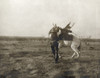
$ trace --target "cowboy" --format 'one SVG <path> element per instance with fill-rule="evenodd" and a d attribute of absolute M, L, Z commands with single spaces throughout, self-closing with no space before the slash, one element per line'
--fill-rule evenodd
<path fill-rule="evenodd" d="M 55 24 L 53 28 L 49 31 L 49 34 L 51 38 L 51 43 L 50 41 L 51 47 L 51 49 L 55 59 L 55 63 L 59 62 L 58 61 L 58 44 L 59 46 L 58 42 L 59 38 L 58 39 L 58 34 L 57 34 L 59 30 L 58 26 Z"/>

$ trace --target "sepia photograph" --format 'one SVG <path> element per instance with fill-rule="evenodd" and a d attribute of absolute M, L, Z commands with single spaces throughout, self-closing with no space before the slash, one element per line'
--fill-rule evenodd
<path fill-rule="evenodd" d="M 100 0 L 0 0 L 0 78 L 100 78 Z"/>

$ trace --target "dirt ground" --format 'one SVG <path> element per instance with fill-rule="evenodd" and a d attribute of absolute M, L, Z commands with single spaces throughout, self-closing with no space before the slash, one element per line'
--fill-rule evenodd
<path fill-rule="evenodd" d="M 80 58 L 78 59 L 70 59 L 70 58 L 73 53 L 73 52 L 70 47 L 64 47 L 60 49 L 59 53 L 61 54 L 62 58 L 59 59 L 59 63 L 56 64 L 54 61 L 54 59 L 51 52 L 50 45 L 44 40 L 45 41 L 41 41 L 39 40 L 35 41 L 31 39 L 32 40 L 20 40 L 14 39 L 16 40 L 0 40 L 0 78 L 100 78 L 100 50 L 99 48 L 100 44 L 96 44 L 92 45 L 93 44 L 87 45 L 82 45 L 81 49 Z"/>

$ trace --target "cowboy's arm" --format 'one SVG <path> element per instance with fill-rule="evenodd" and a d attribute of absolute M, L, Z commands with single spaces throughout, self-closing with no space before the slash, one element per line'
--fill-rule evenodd
<path fill-rule="evenodd" d="M 51 29 L 48 34 L 49 36 L 52 32 L 52 29 Z"/>
<path fill-rule="evenodd" d="M 48 38 L 50 38 L 51 33 L 49 31 L 48 35 Z"/>
<path fill-rule="evenodd" d="M 49 39 L 51 37 L 52 29 L 51 29 L 48 34 Z"/>
<path fill-rule="evenodd" d="M 48 35 L 50 35 L 52 33 L 49 31 Z"/>

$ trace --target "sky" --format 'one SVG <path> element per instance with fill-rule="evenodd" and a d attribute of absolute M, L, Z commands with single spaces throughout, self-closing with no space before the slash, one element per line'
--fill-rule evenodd
<path fill-rule="evenodd" d="M 90 37 L 91 35 L 91 38 L 100 38 L 100 4 L 100 0 L 0 0 L 0 36 L 27 36 L 38 37 L 42 36 L 43 37 L 47 37 L 48 35 L 49 30 L 53 27 L 53 24 L 57 24 L 59 26 L 63 28 L 64 27 L 71 21 L 71 24 L 75 23 L 76 24 L 72 27 L 72 31 L 78 35 L 78 36 L 85 37 Z"/>

